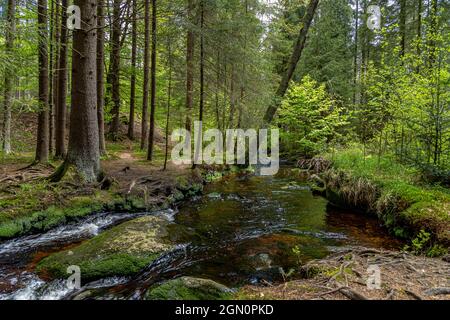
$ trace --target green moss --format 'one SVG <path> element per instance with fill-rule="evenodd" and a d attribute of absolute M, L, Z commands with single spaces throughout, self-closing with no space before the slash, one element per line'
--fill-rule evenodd
<path fill-rule="evenodd" d="M 353 205 L 361 209 L 376 213 L 390 231 L 397 236 L 410 239 L 416 236 L 422 229 L 431 233 L 435 241 L 450 244 L 450 194 L 449 190 L 439 186 L 427 185 L 422 184 L 418 178 L 420 175 L 416 169 L 398 163 L 388 157 L 382 157 L 364 156 L 360 150 L 356 149 L 343 150 L 336 154 L 326 156 L 333 164 L 333 168 L 324 173 L 328 189 L 327 195 L 331 201 L 340 204 Z"/>
<path fill-rule="evenodd" d="M 37 267 L 37 272 L 42 275 L 52 278 L 63 278 L 67 276 L 66 271 L 68 266 L 75 265 L 80 266 L 82 281 L 89 281 L 104 277 L 115 276 L 128 276 L 137 273 L 154 260 L 162 253 L 172 248 L 167 239 L 167 230 L 168 222 L 160 218 L 149 216 L 126 222 L 107 231 L 83 243 L 79 246 L 73 249 L 53 254 L 40 262 Z"/>
<path fill-rule="evenodd" d="M 166 282 L 161 285 L 155 287 L 148 290 L 145 297 L 148 300 L 225 300 L 230 299 L 232 295 L 232 291 L 226 287 L 211 280 L 187 277 L 183 277 L 172 280 Z"/>
<path fill-rule="evenodd" d="M 18 217 L 12 217 L 4 222 L 0 223 L 0 239 L 6 239 L 19 236 L 31 232 L 45 232 L 59 225 L 90 214 L 101 211 L 104 206 L 104 201 L 108 198 L 99 193 L 89 197 L 75 197 L 71 199 L 63 206 L 58 207 L 54 205 L 42 210 L 38 210 L 28 213 L 27 215 L 23 214 Z"/>

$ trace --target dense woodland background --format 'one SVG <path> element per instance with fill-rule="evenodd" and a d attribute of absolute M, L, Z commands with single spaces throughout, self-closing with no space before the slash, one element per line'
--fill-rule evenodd
<path fill-rule="evenodd" d="M 251 0 L 75 0 L 82 9 L 82 30 L 71 31 L 66 28 L 66 8 L 73 2 L 65 0 L 0 0 L 1 152 L 3 159 L 31 153 L 36 161 L 46 162 L 54 158 L 66 160 L 53 177 L 57 180 L 72 163 L 90 180 L 97 179 L 100 171 L 99 156 L 107 156 L 106 141 L 130 140 L 151 160 L 164 153 L 163 143 L 174 128 L 184 127 L 190 129 L 194 120 L 203 120 L 205 128 L 257 128 L 269 125 L 281 128 L 283 156 L 291 159 L 307 158 L 348 148 L 381 159 L 385 157 L 419 169 L 432 182 L 450 183 L 450 64 L 449 2 L 442 0 L 283 0 L 273 1 Z M 367 25 L 368 5 L 380 5 L 382 13 L 381 30 L 370 30 Z"/>

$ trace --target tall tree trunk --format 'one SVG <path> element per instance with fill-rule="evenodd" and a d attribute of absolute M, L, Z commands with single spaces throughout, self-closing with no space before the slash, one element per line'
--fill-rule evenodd
<path fill-rule="evenodd" d="M 3 139 L 2 149 L 5 154 L 11 153 L 11 109 L 12 105 L 13 89 L 14 73 L 12 69 L 13 64 L 10 63 L 5 69 L 4 88 L 4 113 L 2 133 Z M 16 29 L 15 10 L 16 12 L 16 0 L 8 0 L 7 22 L 6 37 L 6 55 L 11 59 L 13 58 L 14 40 Z"/>
<path fill-rule="evenodd" d="M 203 123 L 204 105 L 205 82 L 204 77 L 205 58 L 204 43 L 204 1 L 200 0 L 199 14 L 200 18 L 200 80 L 199 78 L 200 85 L 199 108 L 199 121 Z M 196 143 L 194 158 L 195 160 L 193 164 L 194 169 L 200 157 L 202 151 L 201 150 L 202 146 L 201 143 Z M 196 141 L 201 141 L 202 130 L 199 130 L 198 135 L 200 135 L 199 137 L 195 137 Z"/>
<path fill-rule="evenodd" d="M 204 0 L 201 0 L 200 3 L 200 82 L 199 115 L 199 121 L 201 122 L 203 121 L 204 107 L 205 83 L 205 61 L 204 38 Z"/>
<path fill-rule="evenodd" d="M 67 10 L 62 8 L 59 1 L 55 1 L 54 37 L 54 41 L 55 45 L 54 51 L 55 53 L 53 61 L 53 67 L 52 90 L 52 103 L 53 107 L 50 109 L 53 111 L 50 117 L 50 135 L 53 135 L 54 138 L 50 137 L 50 143 L 55 143 L 54 148 L 49 148 L 54 150 L 56 147 L 56 123 L 58 99 L 58 79 L 59 67 L 60 35 L 60 27 L 61 23 L 60 16 L 60 11 Z"/>
<path fill-rule="evenodd" d="M 104 0 L 98 0 L 97 17 L 97 23 L 98 27 L 97 34 L 97 59 L 96 63 L 97 79 L 97 116 L 98 124 L 99 146 L 99 150 L 101 155 L 106 155 L 106 149 L 104 123 L 104 43 L 105 31 L 104 33 L 105 23 L 105 14 L 104 7 L 106 4 Z"/>
<path fill-rule="evenodd" d="M 400 3 L 400 34 L 401 32 L 400 39 L 400 56 L 403 58 L 406 52 L 406 20 L 407 14 L 406 9 L 407 11 L 406 4 L 406 0 L 401 0 Z"/>
<path fill-rule="evenodd" d="M 221 130 L 220 114 L 219 101 L 219 97 L 221 74 L 220 56 L 220 52 L 221 51 L 217 50 L 216 73 L 216 81 L 215 100 L 216 122 L 216 125 L 219 130 Z"/>
<path fill-rule="evenodd" d="M 417 11 L 417 55 L 419 55 L 419 57 L 421 53 L 421 49 L 422 29 L 422 22 L 423 0 L 418 0 Z"/>
<path fill-rule="evenodd" d="M 148 113 L 149 91 L 149 67 L 150 61 L 149 57 L 150 47 L 150 0 L 145 0 L 145 8 L 144 19 L 145 27 L 144 64 L 143 87 L 143 96 L 142 117 L 141 140 L 141 150 L 144 150 L 146 148 L 148 140 L 147 141 L 148 131 Z"/>
<path fill-rule="evenodd" d="M 47 0 L 38 0 L 38 25 L 39 39 L 38 48 L 39 52 L 38 56 L 39 64 L 39 96 L 38 98 L 39 108 L 36 153 L 36 162 L 48 162 L 49 150 L 49 122 L 48 99 L 48 91 L 49 87 L 48 82 L 48 36 L 47 13 Z"/>
<path fill-rule="evenodd" d="M 194 21 L 194 0 L 188 0 L 187 15 L 188 19 L 187 34 L 187 39 L 186 62 L 186 130 L 191 131 L 192 121 L 193 102 L 194 70 L 194 55 L 195 37 L 193 29 Z"/>
<path fill-rule="evenodd" d="M 111 97 L 113 105 L 112 110 L 112 123 L 110 129 L 110 134 L 113 141 L 117 140 L 119 134 L 120 124 L 120 45 L 121 33 L 120 12 L 121 0 L 114 0 L 113 5 L 112 38 L 111 45 L 112 43 L 112 57 L 110 69 L 111 69 L 110 76 L 111 74 Z"/>
<path fill-rule="evenodd" d="M 94 182 L 98 180 L 100 173 L 100 159 L 98 129 L 97 114 L 97 89 L 96 85 L 97 79 L 96 71 L 97 65 L 96 60 L 97 44 L 97 0 L 75 0 L 74 4 L 79 6 L 81 11 L 81 29 L 74 31 L 72 58 L 72 81 L 70 125 L 68 151 L 65 162 L 54 175 L 52 180 L 58 180 L 63 176 L 69 166 L 74 166 L 79 174 L 87 182 Z"/>
<path fill-rule="evenodd" d="M 152 33 L 151 66 L 151 84 L 150 119 L 149 139 L 148 146 L 148 154 L 147 158 L 150 162 L 153 160 L 154 142 L 155 118 L 156 106 L 156 62 L 157 28 L 157 7 L 156 0 L 152 0 Z"/>
<path fill-rule="evenodd" d="M 167 112 L 166 116 L 165 137 L 165 153 L 163 170 L 167 170 L 169 139 L 169 130 L 170 118 L 171 104 L 172 82 L 172 52 L 171 41 L 170 36 L 169 36 L 167 48 L 168 54 L 168 70 L 169 78 L 168 76 L 167 98 Z"/>
<path fill-rule="evenodd" d="M 358 74 L 358 42 L 359 36 L 358 38 L 359 26 L 359 0 L 356 0 L 355 19 L 355 26 L 354 55 L 354 59 L 353 82 L 354 87 L 353 90 L 353 104 L 356 105 L 357 100 L 357 96 Z"/>
<path fill-rule="evenodd" d="M 234 123 L 234 117 L 236 101 L 235 84 L 236 75 L 235 72 L 235 67 L 233 63 L 231 66 L 230 96 L 230 108 L 229 113 L 228 128 L 232 129 L 233 127 L 234 129 L 233 121 Z"/>
<path fill-rule="evenodd" d="M 430 17 L 430 34 L 429 39 L 430 37 L 429 44 L 429 64 L 430 68 L 434 66 L 436 62 L 437 58 L 437 47 L 436 40 L 438 32 L 438 0 L 431 0 Z"/>
<path fill-rule="evenodd" d="M 132 43 L 131 62 L 132 72 L 130 82 L 130 108 L 128 128 L 128 137 L 130 140 L 134 140 L 134 133 L 135 111 L 136 85 L 136 73 L 137 39 L 137 0 L 133 0 L 132 25 Z"/>
<path fill-rule="evenodd" d="M 57 42 L 55 40 L 55 31 L 58 25 L 57 20 L 56 10 L 57 4 L 55 0 L 51 0 L 50 19 L 50 27 L 49 25 L 50 33 L 50 46 L 49 69 L 49 154 L 53 153 L 54 147 L 54 124 L 55 108 L 53 96 L 54 91 L 53 88 L 54 83 L 53 81 L 55 74 L 55 65 L 54 61 L 56 57 L 55 47 L 58 48 Z"/>
<path fill-rule="evenodd" d="M 66 133 L 67 103 L 66 105 L 67 91 L 67 52 L 68 38 L 66 22 L 68 17 L 67 12 L 68 0 L 62 0 L 61 24 L 60 35 L 59 69 L 58 72 L 58 89 L 56 110 L 57 108 L 56 117 L 56 134 L 55 157 L 60 158 L 64 158 L 66 151 L 65 143 Z"/>
<path fill-rule="evenodd" d="M 281 101 L 285 94 L 287 90 L 299 60 L 301 57 L 305 44 L 308 32 L 316 11 L 319 1 L 320 0 L 310 0 L 306 13 L 303 19 L 302 26 L 296 42 L 294 48 L 293 52 L 286 70 L 283 75 L 282 79 L 280 83 L 273 102 L 271 103 L 266 112 L 264 119 L 265 123 L 270 123 L 273 119 Z"/>

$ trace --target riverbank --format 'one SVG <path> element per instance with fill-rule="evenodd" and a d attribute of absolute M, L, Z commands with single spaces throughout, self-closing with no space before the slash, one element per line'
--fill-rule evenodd
<path fill-rule="evenodd" d="M 448 250 L 450 243 L 450 192 L 448 188 L 436 185 L 430 185 L 423 182 L 419 172 L 412 168 L 397 163 L 387 158 L 379 158 L 368 155 L 364 156 L 360 150 L 345 150 L 335 154 L 330 154 L 314 160 L 299 163 L 300 167 L 310 170 L 312 179 L 318 184 L 318 189 L 332 202 L 338 205 L 351 207 L 364 213 L 375 215 L 391 233 L 397 237 L 411 241 L 410 250 L 418 254 L 426 254 L 431 257 L 444 255 Z"/>
<path fill-rule="evenodd" d="M 236 295 L 237 299 L 267 300 L 446 300 L 450 299 L 450 289 L 448 285 L 448 278 L 450 270 L 449 263 L 441 259 L 415 256 L 402 252 L 397 252 L 355 247 L 345 249 L 335 253 L 323 259 L 312 261 L 301 267 L 300 272 L 303 276 L 301 280 L 287 281 L 281 285 L 269 286 L 245 286 Z"/>
<path fill-rule="evenodd" d="M 97 184 L 89 185 L 81 183 L 75 176 L 69 174 L 60 183 L 52 183 L 45 179 L 53 172 L 60 162 L 56 161 L 46 165 L 27 166 L 30 160 L 25 157 L 6 159 L 1 162 L 0 185 L 0 242 L 6 240 L 26 235 L 45 232 L 63 224 L 76 221 L 84 217 L 100 212 L 135 212 L 160 210 L 172 206 L 201 192 L 204 183 L 220 178 L 227 168 L 200 167 L 194 170 L 186 166 L 176 166 L 169 164 L 166 171 L 162 171 L 161 158 L 152 164 L 143 160 L 143 156 L 131 145 L 127 146 L 118 144 L 110 148 L 110 154 L 102 160 L 102 167 L 105 173 L 105 178 Z"/>

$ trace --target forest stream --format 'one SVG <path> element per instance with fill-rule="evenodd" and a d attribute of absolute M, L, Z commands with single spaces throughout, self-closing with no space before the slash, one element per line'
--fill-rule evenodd
<path fill-rule="evenodd" d="M 183 204 L 178 211 L 170 210 L 148 213 L 97 214 L 74 224 L 66 225 L 42 234 L 23 237 L 0 244 L 0 299 L 62 299 L 73 298 L 83 293 L 85 297 L 104 299 L 140 299 L 147 288 L 157 283 L 180 276 L 190 276 L 214 280 L 231 288 L 249 284 L 254 285 L 283 282 L 283 274 L 313 259 L 320 259 L 341 248 L 355 245 L 374 248 L 397 249 L 401 244 L 386 233 L 377 220 L 362 214 L 335 207 L 322 197 L 314 195 L 305 181 L 293 174 L 290 168 L 282 168 L 277 176 L 265 177 L 252 175 L 232 177 L 206 186 L 203 194 Z M 134 278 L 109 278 L 87 284 L 76 292 L 67 288 L 65 281 L 59 280 L 48 282 L 41 279 L 33 272 L 37 262 L 51 253 L 71 248 L 113 226 L 144 215 L 158 215 L 171 221 L 168 238 L 177 245 L 171 251 L 163 255 Z"/>

